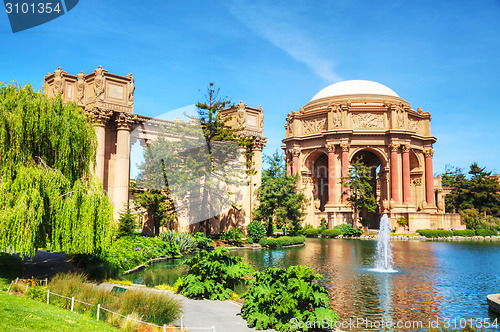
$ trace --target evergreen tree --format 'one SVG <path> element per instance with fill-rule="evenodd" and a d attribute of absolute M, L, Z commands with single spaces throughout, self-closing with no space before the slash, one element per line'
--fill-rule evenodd
<path fill-rule="evenodd" d="M 141 205 L 152 211 L 156 211 L 158 218 L 164 220 L 173 215 L 172 208 L 175 213 L 186 215 L 194 222 L 202 221 L 205 232 L 209 233 L 208 223 L 211 217 L 217 216 L 222 206 L 230 206 L 239 207 L 229 199 L 231 186 L 243 186 L 247 180 L 246 175 L 252 170 L 249 161 L 251 157 L 250 140 L 246 137 L 240 134 L 242 129 L 235 129 L 227 125 L 228 119 L 219 117 L 219 111 L 229 106 L 229 101 L 218 97 L 219 90 L 214 90 L 213 83 L 209 84 L 206 103 L 197 103 L 198 117 L 193 117 L 189 123 L 177 122 L 174 127 L 170 127 L 146 148 L 145 161 L 141 167 L 141 172 L 138 184 L 151 190 L 163 189 L 170 193 L 172 200 L 162 200 L 160 196 L 149 195 L 148 201 Z M 239 163 L 242 148 L 245 152 L 246 164 Z M 175 199 L 176 205 L 177 211 L 172 207 Z M 161 194 L 157 191 L 155 195 Z"/>
<path fill-rule="evenodd" d="M 124 211 L 120 213 L 117 236 L 118 238 L 121 237 L 131 235 L 133 234 L 136 226 L 136 219 L 129 206 L 127 204 L 127 208 Z"/>
<path fill-rule="evenodd" d="M 112 206 L 102 189 L 100 182 L 89 174 L 90 164 L 95 158 L 96 139 L 94 131 L 83 110 L 73 103 L 64 104 L 61 98 L 49 99 L 33 90 L 29 85 L 23 88 L 17 86 L 0 84 L 0 250 L 5 251 L 17 252 L 22 256 L 34 256 L 37 249 L 50 243 L 53 250 L 69 253 L 82 253 L 89 254 L 102 252 L 109 243 L 112 217 Z"/>
<path fill-rule="evenodd" d="M 300 222 L 305 214 L 303 211 L 303 206 L 306 201 L 305 194 L 296 190 L 298 175 L 287 175 L 283 156 L 279 152 L 275 152 L 272 157 L 264 156 L 269 164 L 269 168 L 263 170 L 262 179 L 262 183 L 257 192 L 259 203 L 258 207 L 253 210 L 253 219 L 267 224 L 267 235 L 271 236 L 273 232 L 273 223 L 280 227 L 286 225 L 290 227 L 295 234 L 300 228 Z"/>
<path fill-rule="evenodd" d="M 349 172 L 347 176 L 341 180 L 347 180 L 342 182 L 343 186 L 348 190 L 342 193 L 349 196 L 347 199 L 356 214 L 359 215 L 359 212 L 363 209 L 372 212 L 376 212 L 377 206 L 373 186 L 369 183 L 372 178 L 371 174 L 371 169 L 362 162 L 362 158 L 358 158 L 355 162 L 349 165 Z"/>

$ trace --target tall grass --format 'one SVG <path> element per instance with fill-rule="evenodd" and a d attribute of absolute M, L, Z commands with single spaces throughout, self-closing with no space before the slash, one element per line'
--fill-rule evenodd
<path fill-rule="evenodd" d="M 75 305 L 74 309 L 92 317 L 96 317 L 97 305 L 98 304 L 107 309 L 123 315 L 138 314 L 144 321 L 159 325 L 168 324 L 177 319 L 182 312 L 180 302 L 167 294 L 140 290 L 128 290 L 123 293 L 115 294 L 100 288 L 97 285 L 88 283 L 86 277 L 81 274 L 70 273 L 72 274 L 58 274 L 51 280 L 48 286 L 50 292 L 65 296 L 70 298 L 74 296 L 76 300 L 91 304 L 91 306 L 86 305 L 75 301 Z M 69 309 L 72 301 L 52 295 L 50 302 L 58 306 Z M 108 320 L 116 320 L 115 315 L 101 310 L 100 316 Z"/>

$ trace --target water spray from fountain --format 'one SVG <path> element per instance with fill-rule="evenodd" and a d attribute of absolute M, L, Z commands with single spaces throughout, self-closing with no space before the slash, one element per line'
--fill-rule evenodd
<path fill-rule="evenodd" d="M 393 268 L 393 264 L 392 245 L 390 241 L 390 237 L 391 231 L 388 217 L 385 213 L 381 219 L 380 228 L 378 234 L 378 238 L 376 252 L 376 258 L 375 267 L 373 271 L 380 272 L 397 272 Z"/>

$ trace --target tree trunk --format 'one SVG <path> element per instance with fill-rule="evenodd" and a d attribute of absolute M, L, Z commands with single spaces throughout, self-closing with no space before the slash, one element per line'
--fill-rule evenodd
<path fill-rule="evenodd" d="M 273 225 L 272 220 L 271 218 L 268 222 L 267 236 L 272 236 L 273 234 Z"/>

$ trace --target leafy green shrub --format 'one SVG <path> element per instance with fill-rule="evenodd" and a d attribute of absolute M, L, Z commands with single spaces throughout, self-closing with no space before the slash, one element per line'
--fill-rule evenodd
<path fill-rule="evenodd" d="M 457 236 L 470 237 L 475 236 L 475 234 L 474 230 L 468 229 L 464 230 L 454 230 L 453 232 L 453 236 Z"/>
<path fill-rule="evenodd" d="M 287 236 L 280 236 L 282 237 L 274 238 L 271 237 L 267 238 L 263 238 L 259 241 L 259 245 L 263 247 L 276 248 L 280 248 L 280 247 L 304 243 L 306 239 L 304 236 L 295 236 L 291 237 Z"/>
<path fill-rule="evenodd" d="M 343 234 L 343 236 L 348 237 L 358 237 L 362 235 L 363 234 L 363 230 L 362 229 L 352 228 L 348 228 Z"/>
<path fill-rule="evenodd" d="M 248 236 L 245 241 L 247 244 L 253 244 L 255 242 L 253 238 L 249 236 Z"/>
<path fill-rule="evenodd" d="M 164 241 L 160 239 L 142 236 L 136 235 L 138 236 L 128 236 L 120 238 L 114 242 L 110 249 L 108 250 L 104 259 L 113 266 L 116 266 L 124 270 L 128 270 L 147 262 L 152 259 L 158 258 L 179 256 L 179 247 L 174 243 Z"/>
<path fill-rule="evenodd" d="M 402 227 L 403 227 L 407 225 L 406 219 L 403 217 L 401 217 L 397 219 L 397 224 Z"/>
<path fill-rule="evenodd" d="M 341 235 L 341 231 L 338 229 L 327 229 L 323 231 L 322 234 L 325 237 L 329 237 L 333 238 L 338 236 Z"/>
<path fill-rule="evenodd" d="M 476 232 L 478 236 L 483 236 L 481 237 L 490 236 L 494 236 L 498 235 L 498 232 L 496 230 L 482 229 L 477 229 Z"/>
<path fill-rule="evenodd" d="M 180 253 L 184 254 L 185 253 L 190 253 L 196 250 L 198 246 L 197 240 L 195 238 L 192 234 L 176 231 L 178 230 L 167 230 L 166 232 L 159 234 L 159 238 L 164 241 L 176 244 L 179 248 Z"/>
<path fill-rule="evenodd" d="M 228 232 L 222 232 L 220 236 L 220 239 L 226 241 L 233 244 L 240 245 L 242 244 L 243 231 L 240 229 L 236 227 L 231 227 Z"/>
<path fill-rule="evenodd" d="M 212 248 L 212 239 L 207 237 L 201 232 L 197 232 L 193 234 L 193 236 L 195 239 L 196 240 L 198 249 L 203 249 Z"/>
<path fill-rule="evenodd" d="M 189 298 L 207 298 L 213 300 L 228 300 L 237 286 L 246 282 L 243 278 L 250 276 L 253 272 L 253 268 L 248 264 L 242 262 L 243 258 L 239 256 L 228 256 L 229 250 L 223 247 L 219 247 L 210 252 L 204 251 L 199 252 L 195 257 L 186 261 L 185 264 L 189 266 L 189 270 L 187 275 L 180 277 L 174 285 L 180 293 Z"/>
<path fill-rule="evenodd" d="M 259 221 L 253 221 L 248 224 L 246 228 L 248 236 L 252 238 L 255 242 L 257 242 L 262 238 L 266 236 L 266 229 L 264 225 Z"/>
<path fill-rule="evenodd" d="M 313 270 L 304 266 L 291 266 L 287 269 L 281 268 L 269 268 L 261 272 L 255 273 L 249 291 L 242 296 L 245 300 L 242 309 L 242 317 L 247 320 L 248 326 L 260 329 L 268 329 L 273 328 L 279 331 L 297 331 L 293 324 L 294 320 L 313 323 L 317 321 L 330 320 L 334 323 L 338 320 L 338 316 L 329 306 L 328 294 L 325 288 L 314 282 L 323 277 L 318 274 L 314 274 Z"/>
<path fill-rule="evenodd" d="M 321 230 L 319 229 L 312 228 L 308 228 L 303 230 L 303 234 L 308 237 L 317 237 L 320 233 L 321 235 Z"/>
<path fill-rule="evenodd" d="M 417 234 L 418 233 L 423 236 L 429 238 L 452 237 L 453 235 L 452 231 L 442 230 L 435 230 L 427 229 L 423 229 L 421 230 L 417 230 Z"/>
<path fill-rule="evenodd" d="M 343 235 L 348 229 L 352 229 L 352 224 L 348 223 L 350 224 L 345 224 L 337 225 L 333 228 L 336 229 L 340 230 Z"/>

